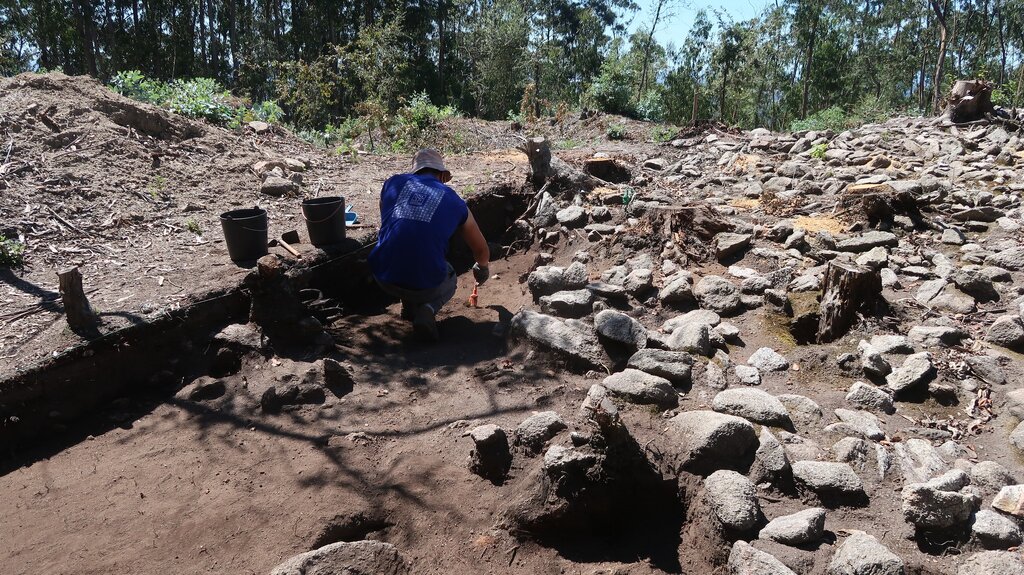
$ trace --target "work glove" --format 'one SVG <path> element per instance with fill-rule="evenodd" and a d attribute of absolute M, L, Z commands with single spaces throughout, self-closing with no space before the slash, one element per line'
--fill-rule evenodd
<path fill-rule="evenodd" d="M 477 284 L 480 285 L 484 284 L 490 276 L 489 268 L 486 266 L 482 266 L 478 263 L 475 263 L 472 269 L 473 274 Z"/>

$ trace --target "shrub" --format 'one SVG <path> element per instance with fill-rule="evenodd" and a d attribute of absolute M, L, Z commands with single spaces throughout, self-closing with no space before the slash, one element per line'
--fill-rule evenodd
<path fill-rule="evenodd" d="M 258 120 L 270 122 L 280 122 L 285 115 L 282 109 L 275 101 L 265 101 L 249 108 L 239 100 L 235 100 L 227 90 L 215 80 L 208 78 L 198 78 L 187 80 L 175 80 L 169 83 L 148 78 L 136 70 L 118 72 L 111 81 L 111 88 L 121 94 L 136 100 L 152 104 L 192 118 L 203 118 L 220 125 L 236 127 L 243 122 Z"/>
<path fill-rule="evenodd" d="M 677 132 L 677 130 L 670 126 L 659 125 L 654 127 L 651 131 L 651 136 L 654 141 L 661 143 L 667 142 L 672 140 Z"/>
<path fill-rule="evenodd" d="M 631 84 L 624 68 L 618 60 L 607 59 L 602 66 L 600 73 L 587 90 L 583 97 L 583 102 L 585 107 L 608 113 L 624 115 L 631 115 Z"/>
<path fill-rule="evenodd" d="M 817 145 L 813 146 L 810 152 L 810 157 L 821 160 L 825 159 L 828 146 L 827 143 L 822 143 Z"/>
<path fill-rule="evenodd" d="M 635 112 L 637 118 L 649 121 L 659 122 L 664 120 L 666 115 L 666 109 L 660 92 L 656 90 L 649 90 L 642 95 L 637 102 Z"/>
<path fill-rule="evenodd" d="M 848 120 L 846 112 L 840 106 L 834 106 L 815 113 L 802 120 L 797 120 L 791 123 L 790 130 L 794 132 L 813 130 L 818 131 L 830 130 L 840 132 L 847 128 Z"/>
<path fill-rule="evenodd" d="M 24 252 L 25 248 L 24 244 L 14 239 L 9 239 L 0 233 L 0 267 L 21 267 L 24 263 Z"/>
<path fill-rule="evenodd" d="M 626 134 L 626 129 L 624 125 L 620 124 L 610 124 L 606 132 L 608 139 L 613 140 L 621 140 L 625 138 Z"/>

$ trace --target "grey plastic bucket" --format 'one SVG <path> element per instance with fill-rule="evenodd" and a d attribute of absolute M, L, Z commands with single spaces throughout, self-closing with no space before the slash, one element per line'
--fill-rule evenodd
<path fill-rule="evenodd" d="M 220 215 L 221 223 L 229 255 L 233 261 L 240 262 L 255 260 L 268 253 L 268 218 L 266 210 L 258 207 L 228 211 Z"/>
<path fill-rule="evenodd" d="M 346 236 L 345 209 L 345 199 L 341 197 L 325 197 L 321 198 L 312 198 L 304 200 L 301 207 L 311 244 L 318 246 L 335 244 L 344 240 Z"/>

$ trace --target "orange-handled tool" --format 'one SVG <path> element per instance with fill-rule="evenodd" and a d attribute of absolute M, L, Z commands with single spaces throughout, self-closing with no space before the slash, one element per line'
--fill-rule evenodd
<path fill-rule="evenodd" d="M 471 294 L 468 300 L 468 305 L 475 308 L 478 307 L 478 285 L 475 285 Z"/>

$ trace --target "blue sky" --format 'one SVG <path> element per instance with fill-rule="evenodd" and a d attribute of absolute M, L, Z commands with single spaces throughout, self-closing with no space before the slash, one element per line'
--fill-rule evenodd
<path fill-rule="evenodd" d="M 773 4 L 773 0 L 729 0 L 713 3 L 700 0 L 681 1 L 675 0 L 674 18 L 659 25 L 655 35 L 656 40 L 662 45 L 666 45 L 671 42 L 677 46 L 681 45 L 693 22 L 695 14 L 701 9 L 706 9 L 714 22 L 713 11 L 718 8 L 728 13 L 736 20 L 743 20 L 751 18 L 760 14 L 765 6 Z M 632 16 L 629 28 L 631 32 L 640 26 L 647 27 L 653 17 L 656 0 L 635 0 L 642 9 Z"/>

